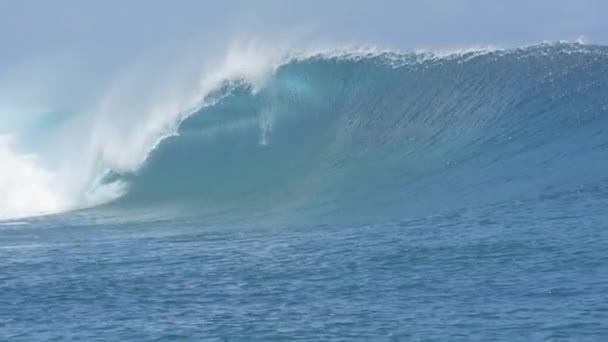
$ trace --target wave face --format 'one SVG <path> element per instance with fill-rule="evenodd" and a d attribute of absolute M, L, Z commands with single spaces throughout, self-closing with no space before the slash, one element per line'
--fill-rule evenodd
<path fill-rule="evenodd" d="M 138 171 L 108 174 L 106 181 L 120 180 L 128 184 L 128 191 L 123 197 L 102 208 L 106 210 L 139 210 L 160 215 L 182 215 L 191 214 L 222 218 L 283 217 L 285 213 L 300 218 L 364 220 L 393 219 L 503 201 L 517 201 L 540 196 L 557 195 L 604 181 L 608 167 L 608 53 L 607 47 L 575 44 L 553 44 L 498 51 L 476 51 L 441 55 L 428 53 L 357 53 L 313 54 L 291 58 L 277 66 L 262 86 L 254 86 L 245 79 L 229 79 L 205 97 L 206 104 L 182 121 L 176 134 L 158 144 Z"/>

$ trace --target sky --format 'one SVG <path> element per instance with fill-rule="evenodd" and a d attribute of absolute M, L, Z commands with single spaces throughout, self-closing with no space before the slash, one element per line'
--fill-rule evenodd
<path fill-rule="evenodd" d="M 386 46 L 401 49 L 428 48 L 448 48 L 471 45 L 515 45 L 528 44 L 549 40 L 573 40 L 582 37 L 592 42 L 608 43 L 608 2 L 601 0 L 326 0 L 224 0 L 220 1 L 188 0 L 163 1 L 159 0 L 111 0 L 97 1 L 63 0 L 46 1 L 24 0 L 16 1 L 0 0 L 0 68 L 16 61 L 37 56 L 70 53 L 84 54 L 101 62 L 111 62 L 115 59 L 174 48 L 184 44 L 209 44 L 238 35 L 251 34 L 273 37 L 280 34 L 301 39 Z"/>

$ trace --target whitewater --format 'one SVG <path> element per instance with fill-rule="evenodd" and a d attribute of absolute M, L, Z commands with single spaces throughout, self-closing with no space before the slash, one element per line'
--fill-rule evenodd
<path fill-rule="evenodd" d="M 390 49 L 347 47 L 305 49 L 237 43 L 216 59 L 159 69 L 131 67 L 79 106 L 35 107 L 14 96 L 0 96 L 0 293 L 0 339 L 15 341 L 48 340 L 531 340 L 603 340 L 608 334 L 608 263 L 607 246 L 608 164 L 608 46 L 560 41 L 513 48 L 484 47 L 458 50 L 404 52 Z"/>

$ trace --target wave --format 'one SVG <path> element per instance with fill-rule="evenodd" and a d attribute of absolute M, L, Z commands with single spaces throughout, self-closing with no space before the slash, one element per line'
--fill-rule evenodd
<path fill-rule="evenodd" d="M 72 158 L 88 166 L 68 204 L 63 198 L 47 200 L 57 207 L 35 206 L 49 211 L 74 207 L 97 207 L 96 211 L 141 212 L 155 216 L 180 215 L 203 215 L 209 218 L 248 218 L 272 215 L 307 218 L 368 220 L 398 218 L 472 205 L 530 197 L 603 181 L 608 164 L 608 99 L 608 47 L 572 43 L 558 43 L 511 49 L 479 49 L 446 53 L 346 49 L 289 54 L 285 57 L 262 58 L 255 54 L 229 54 L 225 64 L 192 88 L 172 90 L 171 101 L 142 108 L 148 114 L 130 116 L 126 122 L 116 116 L 92 115 L 87 148 Z M 51 182 L 49 175 L 39 177 Z"/>

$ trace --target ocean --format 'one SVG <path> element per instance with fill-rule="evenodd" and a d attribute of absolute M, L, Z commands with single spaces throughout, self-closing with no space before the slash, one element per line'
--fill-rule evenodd
<path fill-rule="evenodd" d="M 41 124 L 39 154 L 18 154 L 12 142 L 0 140 L 0 163 L 14 171 L 0 208 L 0 341 L 605 341 L 608 331 L 608 47 L 576 43 L 549 43 L 509 49 L 483 49 L 449 52 L 403 52 L 387 50 L 350 50 L 291 52 L 258 73 L 216 72 L 181 105 L 155 107 L 153 114 L 124 119 L 101 113 L 85 123 L 68 117 L 63 124 Z M 49 144 L 73 129 L 79 121 L 78 140 Z M 71 151 L 68 165 L 57 161 L 58 149 L 64 157 L 68 145 Z"/>

